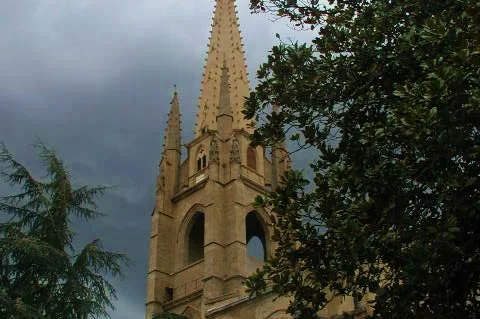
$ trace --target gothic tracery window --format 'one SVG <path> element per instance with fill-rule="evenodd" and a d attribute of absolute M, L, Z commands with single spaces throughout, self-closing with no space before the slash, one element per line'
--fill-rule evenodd
<path fill-rule="evenodd" d="M 206 152 L 202 149 L 198 152 L 197 159 L 197 171 L 199 171 L 205 168 L 206 168 L 207 164 L 207 159 Z"/>

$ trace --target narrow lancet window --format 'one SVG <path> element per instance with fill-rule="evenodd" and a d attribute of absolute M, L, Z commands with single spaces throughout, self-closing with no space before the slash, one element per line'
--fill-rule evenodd
<path fill-rule="evenodd" d="M 245 221 L 246 225 L 246 234 L 247 252 L 247 256 L 263 261 L 265 261 L 267 257 L 265 231 L 258 217 L 256 212 L 250 212 L 246 217 Z"/>
<path fill-rule="evenodd" d="M 198 211 L 193 217 L 190 224 L 188 235 L 187 264 L 190 264 L 201 259 L 203 259 L 204 255 L 204 214 Z"/>

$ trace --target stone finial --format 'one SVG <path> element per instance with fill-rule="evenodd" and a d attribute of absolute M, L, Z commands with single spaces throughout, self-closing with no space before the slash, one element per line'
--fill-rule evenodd
<path fill-rule="evenodd" d="M 220 85 L 220 94 L 219 99 L 218 116 L 223 115 L 227 115 L 232 116 L 232 110 L 230 100 L 230 94 L 229 75 L 229 71 L 226 65 L 226 61 L 224 56 L 223 66 L 221 70 Z"/>
<path fill-rule="evenodd" d="M 219 151 L 218 140 L 215 134 L 210 141 L 209 154 L 209 161 L 212 162 L 218 162 L 219 160 Z"/>
<path fill-rule="evenodd" d="M 233 137 L 232 142 L 232 144 L 230 154 L 230 161 L 234 162 L 239 163 L 241 162 L 240 153 L 240 147 L 238 139 L 235 137 Z"/>

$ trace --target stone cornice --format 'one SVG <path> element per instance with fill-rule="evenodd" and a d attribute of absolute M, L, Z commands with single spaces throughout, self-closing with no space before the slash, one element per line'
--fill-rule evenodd
<path fill-rule="evenodd" d="M 198 183 L 178 193 L 171 198 L 172 202 L 176 203 L 177 202 L 182 199 L 183 199 L 191 194 L 204 187 L 207 183 L 209 179 L 208 175 L 205 179 Z"/>
<path fill-rule="evenodd" d="M 266 187 L 252 181 L 242 176 L 240 176 L 240 180 L 246 185 L 256 190 L 260 193 L 264 194 L 264 195 L 268 193 L 269 191 Z"/>
<path fill-rule="evenodd" d="M 165 311 L 172 309 L 196 299 L 200 298 L 203 294 L 203 289 L 199 289 L 187 295 L 177 299 L 164 303 L 163 307 Z"/>
<path fill-rule="evenodd" d="M 256 297 L 244 296 L 240 296 L 236 298 L 230 303 L 216 307 L 212 307 L 212 308 L 206 310 L 206 318 L 212 318 L 212 316 L 226 311 L 231 309 L 232 308 L 250 301 L 256 298 L 263 297 L 271 294 L 273 290 L 269 289 L 260 295 Z"/>

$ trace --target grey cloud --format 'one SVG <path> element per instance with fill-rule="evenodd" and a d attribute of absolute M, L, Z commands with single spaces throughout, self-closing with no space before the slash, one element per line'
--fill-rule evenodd
<path fill-rule="evenodd" d="M 166 62 L 181 57 L 186 60 L 197 46 L 194 24 L 195 19 L 189 19 L 187 14 L 175 14 L 165 8 L 181 8 L 176 1 L 77 1 L 59 2 L 55 0 L 39 1 L 9 1 L 3 5 L 0 27 L 7 31 L 0 33 L 0 47 L 3 59 L 0 56 L 0 87 L 7 91 L 23 98 L 32 94 L 40 94 L 51 86 L 58 88 L 73 86 L 85 87 L 89 89 L 95 88 L 125 75 L 141 61 L 163 67 L 173 65 Z M 177 42 L 177 47 L 170 45 Z"/>

